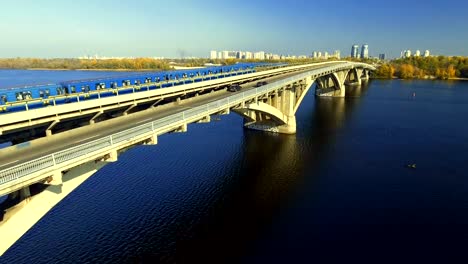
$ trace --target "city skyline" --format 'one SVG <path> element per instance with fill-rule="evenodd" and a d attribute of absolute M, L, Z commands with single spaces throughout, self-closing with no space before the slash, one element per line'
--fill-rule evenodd
<path fill-rule="evenodd" d="M 110 57 L 164 57 L 168 58 L 191 57 L 208 57 L 210 50 L 267 50 L 275 54 L 309 55 L 316 50 L 338 50 L 347 51 L 353 43 L 369 44 L 369 56 L 375 57 L 384 53 L 387 58 L 398 58 L 402 50 L 415 50 L 423 46 L 434 54 L 468 56 L 467 37 L 463 32 L 468 19 L 464 14 L 468 4 L 463 1 L 448 0 L 443 3 L 432 1 L 424 4 L 403 2 L 398 0 L 391 3 L 377 3 L 367 0 L 352 2 L 339 1 L 332 5 L 326 1 L 283 3 L 272 4 L 268 1 L 262 0 L 252 3 L 244 0 L 220 5 L 217 1 L 208 0 L 201 2 L 184 1 L 160 4 L 147 0 L 140 1 L 137 5 L 125 0 L 116 3 L 108 0 L 96 2 L 85 0 L 80 2 L 47 0 L 42 1 L 21 0 L 1 4 L 4 12 L 0 18 L 0 28 L 6 37 L 1 40 L 0 57 L 78 57 L 88 54 L 98 54 Z M 309 17 L 305 14 L 297 15 L 300 10 L 315 10 Z"/>

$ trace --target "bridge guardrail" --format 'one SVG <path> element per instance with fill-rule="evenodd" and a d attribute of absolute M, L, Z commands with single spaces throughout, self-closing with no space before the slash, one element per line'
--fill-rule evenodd
<path fill-rule="evenodd" d="M 151 132 L 156 133 L 177 123 L 187 123 L 192 122 L 201 115 L 206 116 L 214 113 L 221 108 L 228 108 L 247 100 L 296 82 L 310 76 L 318 77 L 329 74 L 331 72 L 346 69 L 357 66 L 363 66 L 369 69 L 369 65 L 358 63 L 345 63 L 313 70 L 250 90 L 232 95 L 226 98 L 222 99 L 178 113 L 141 125 L 118 132 L 100 139 L 95 140 L 64 150 L 21 164 L 0 171 L 0 189 L 16 184 L 21 179 L 26 182 L 28 175 L 55 166 L 82 156 L 88 155 L 108 147 L 113 146 L 126 141 L 134 139 Z"/>

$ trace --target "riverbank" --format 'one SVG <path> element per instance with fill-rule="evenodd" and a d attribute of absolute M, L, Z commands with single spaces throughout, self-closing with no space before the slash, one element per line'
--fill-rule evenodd
<path fill-rule="evenodd" d="M 400 78 L 395 76 L 391 78 L 377 77 L 372 77 L 369 79 L 382 80 L 422 80 L 441 81 L 468 81 L 468 78 L 458 77 L 454 77 L 446 79 L 439 79 L 434 77 L 432 78 L 407 78 L 409 79 Z"/>

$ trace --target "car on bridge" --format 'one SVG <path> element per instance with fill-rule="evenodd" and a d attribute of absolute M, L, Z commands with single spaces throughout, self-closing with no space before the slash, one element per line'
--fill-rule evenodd
<path fill-rule="evenodd" d="M 238 84 L 234 84 L 230 85 L 227 89 L 227 91 L 231 92 L 235 92 L 240 91 L 242 87 Z"/>
<path fill-rule="evenodd" d="M 269 83 L 266 81 L 259 81 L 261 82 L 257 82 L 255 86 L 256 87 L 260 87 Z"/>

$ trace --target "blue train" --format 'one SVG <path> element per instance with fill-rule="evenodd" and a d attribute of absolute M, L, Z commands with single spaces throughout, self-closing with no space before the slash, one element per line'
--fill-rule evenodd
<path fill-rule="evenodd" d="M 57 84 L 49 84 L 16 88 L 0 89 L 0 113 L 20 111 L 43 107 L 48 105 L 78 102 L 83 100 L 96 99 L 104 97 L 113 96 L 130 93 L 170 87 L 187 83 L 198 82 L 215 78 L 229 77 L 229 76 L 254 72 L 256 67 L 261 66 L 283 66 L 278 64 L 252 63 L 240 63 L 235 65 L 211 67 L 199 69 L 179 70 L 160 72 L 145 73 L 122 77 L 114 77 L 94 79 L 69 81 L 61 82 Z"/>

